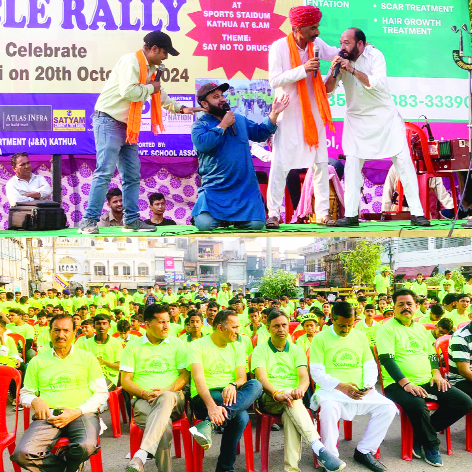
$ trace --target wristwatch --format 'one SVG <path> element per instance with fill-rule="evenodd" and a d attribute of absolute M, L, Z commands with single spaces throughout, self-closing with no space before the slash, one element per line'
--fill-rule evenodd
<path fill-rule="evenodd" d="M 237 391 L 238 389 L 238 387 L 236 383 L 234 382 L 230 382 L 229 385 L 233 385 L 234 386 Z"/>
<path fill-rule="evenodd" d="M 180 114 L 184 114 L 183 110 L 185 109 L 183 108 L 189 108 L 185 106 L 182 106 L 179 112 Z"/>

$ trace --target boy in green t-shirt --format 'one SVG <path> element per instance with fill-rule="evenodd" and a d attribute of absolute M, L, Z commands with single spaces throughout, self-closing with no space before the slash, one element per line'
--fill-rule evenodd
<path fill-rule="evenodd" d="M 394 317 L 378 328 L 377 335 L 377 347 L 381 364 L 385 395 L 403 408 L 413 426 L 413 453 L 415 457 L 421 458 L 424 451 L 424 458 L 427 463 L 434 466 L 442 466 L 443 462 L 439 451 L 439 439 L 436 432 L 444 430 L 466 414 L 472 407 L 472 401 L 468 395 L 453 387 L 441 376 L 437 357 L 424 326 L 412 321 L 417 308 L 413 291 L 402 289 L 393 293 L 394 309 Z M 425 413 L 426 408 L 425 403 L 431 394 L 440 407 L 431 415 Z"/>
<path fill-rule="evenodd" d="M 298 346 L 288 342 L 290 321 L 285 312 L 279 309 L 273 309 L 268 317 L 268 324 L 270 336 L 268 341 L 259 345 L 254 349 L 251 360 L 251 369 L 263 386 L 264 392 L 259 401 L 261 408 L 268 413 L 275 415 L 282 415 L 282 422 L 284 426 L 284 460 L 286 469 L 293 470 L 299 470 L 298 464 L 301 456 L 301 444 L 302 438 L 312 449 L 322 466 L 328 471 L 340 471 L 347 465 L 337 457 L 326 450 L 303 402 L 303 398 L 309 386 L 309 377 L 307 367 L 307 360 L 304 350 Z M 311 315 L 305 313 L 304 317 Z"/>
<path fill-rule="evenodd" d="M 144 321 L 146 328 L 146 335 L 130 342 L 126 346 L 121 359 L 120 366 L 122 386 L 132 397 L 131 403 L 133 407 L 135 421 L 144 432 L 140 447 L 128 464 L 126 471 L 130 472 L 143 471 L 148 454 L 154 455 L 158 471 L 172 471 L 170 444 L 172 440 L 172 420 L 180 419 L 184 411 L 185 399 L 182 391 L 189 379 L 189 375 L 186 369 L 186 353 L 179 339 L 169 336 L 170 315 L 166 306 L 159 304 L 153 304 L 146 307 L 144 314 Z M 190 456 L 185 460 L 191 460 Z"/>
<path fill-rule="evenodd" d="M 262 391 L 262 387 L 259 381 L 253 379 L 248 381 L 246 375 L 246 359 L 244 347 L 238 340 L 239 322 L 238 316 L 232 311 L 222 310 L 216 316 L 213 323 L 213 330 L 212 334 L 190 343 L 187 350 L 187 368 L 191 373 L 191 399 L 194 413 L 197 419 L 203 420 L 189 430 L 196 441 L 205 449 L 210 449 L 212 442 L 212 433 L 215 427 L 224 424 L 224 430 L 216 470 L 234 470 L 237 445 L 249 420 L 247 409 L 260 395 Z"/>
<path fill-rule="evenodd" d="M 300 323 L 305 333 L 296 339 L 296 344 L 301 347 L 305 353 L 306 353 L 311 346 L 311 343 L 315 334 L 318 332 L 318 318 L 317 314 L 323 313 L 318 309 L 313 307 L 312 311 L 304 315 L 301 315 Z"/>
<path fill-rule="evenodd" d="M 13 308 L 8 312 L 8 317 L 11 322 L 5 326 L 13 333 L 19 334 L 25 338 L 25 347 L 24 345 L 26 359 L 24 359 L 25 363 L 28 363 L 35 354 L 35 352 L 32 348 L 33 343 L 34 339 L 34 328 L 29 324 L 24 322 L 22 317 L 23 313 L 20 309 Z"/>
<path fill-rule="evenodd" d="M 375 333 L 377 329 L 378 325 L 376 321 L 373 318 L 376 312 L 374 304 L 367 304 L 365 308 L 364 313 L 365 317 L 357 322 L 354 327 L 359 330 L 366 334 L 370 346 L 375 346 Z"/>
<path fill-rule="evenodd" d="M 196 310 L 189 311 L 187 320 L 185 322 L 186 328 L 188 325 L 187 332 L 180 338 L 184 347 L 187 348 L 189 343 L 195 341 L 193 340 L 200 339 L 203 335 L 202 331 L 203 323 L 203 315 Z"/>
<path fill-rule="evenodd" d="M 97 359 L 102 369 L 104 375 L 108 382 L 108 390 L 114 390 L 118 384 L 119 368 L 121 358 L 123 351 L 122 343 L 115 338 L 111 337 L 108 333 L 111 327 L 111 320 L 109 316 L 104 314 L 99 314 L 93 318 L 96 335 L 88 339 L 82 344 L 81 348 L 93 354 Z"/>

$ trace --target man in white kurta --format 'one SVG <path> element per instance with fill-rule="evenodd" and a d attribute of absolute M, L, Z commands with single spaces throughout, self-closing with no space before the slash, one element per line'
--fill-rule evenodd
<path fill-rule="evenodd" d="M 342 140 L 343 150 L 346 156 L 345 179 L 345 217 L 337 221 L 335 226 L 359 226 L 358 216 L 360 197 L 360 190 L 363 183 L 362 168 L 365 160 L 391 159 L 400 177 L 409 206 L 412 225 L 429 226 L 429 221 L 425 219 L 419 196 L 417 177 L 407 144 L 405 125 L 394 103 L 388 88 L 386 64 L 383 54 L 377 49 L 366 43 L 364 32 L 353 27 L 345 31 L 341 37 L 341 50 L 347 58 L 338 57 L 333 61 L 331 70 L 326 80 L 327 93 L 333 92 L 342 79 L 346 96 L 347 107 Z M 339 63 L 341 73 L 334 79 L 332 70 Z"/>
<path fill-rule="evenodd" d="M 340 419 L 352 421 L 356 415 L 370 415 L 370 419 L 361 440 L 357 445 L 354 455 L 355 460 L 365 465 L 371 470 L 380 472 L 386 469 L 374 456 L 384 438 L 397 411 L 394 403 L 378 393 L 375 389 L 378 373 L 366 335 L 359 330 L 352 329 L 354 322 L 353 306 L 347 302 L 338 302 L 333 306 L 332 317 L 333 325 L 314 336 L 310 350 L 310 372 L 317 387 L 311 403 L 311 408 L 315 410 L 320 406 L 319 417 L 322 442 L 329 452 L 338 455 L 337 443 L 339 435 L 338 423 Z"/>
<path fill-rule="evenodd" d="M 319 22 L 309 26 L 295 26 L 291 16 L 291 22 L 302 65 L 292 69 L 289 47 L 286 38 L 282 38 L 273 43 L 269 52 L 269 84 L 275 91 L 275 97 L 280 97 L 286 94 L 291 98 L 288 107 L 279 115 L 277 123 L 278 128 L 274 136 L 273 152 L 267 192 L 267 204 L 269 216 L 266 228 L 277 228 L 288 173 L 292 169 L 308 168 L 313 166 L 313 185 L 315 197 L 315 210 L 317 222 L 325 224 L 329 213 L 329 187 L 328 156 L 325 126 L 321 118 L 315 95 L 313 83 L 313 74 L 315 70 L 319 73 L 319 61 L 314 59 L 309 60 L 308 43 L 314 41 L 314 46 L 319 48 L 319 58 L 325 60 L 332 60 L 339 50 L 335 47 L 331 47 L 318 37 L 319 32 L 318 28 Z M 311 147 L 305 142 L 300 99 L 297 89 L 297 83 L 300 79 L 306 81 L 311 108 L 318 132 L 319 142 L 318 148 Z M 306 8 L 311 15 L 310 9 L 317 9 L 321 19 L 321 12 L 314 6 L 295 7 L 291 10 Z"/>

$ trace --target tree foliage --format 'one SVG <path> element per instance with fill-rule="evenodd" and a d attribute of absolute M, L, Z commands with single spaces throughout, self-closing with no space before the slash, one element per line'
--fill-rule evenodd
<path fill-rule="evenodd" d="M 262 278 L 259 290 L 264 297 L 268 297 L 274 299 L 280 299 L 282 295 L 286 295 L 290 298 L 296 298 L 298 294 L 297 279 L 297 275 L 283 270 L 278 270 L 275 272 L 272 270 L 266 270 L 265 274 Z"/>
<path fill-rule="evenodd" d="M 362 238 L 357 244 L 355 248 L 338 255 L 339 259 L 343 264 L 345 271 L 351 274 L 354 285 L 372 285 L 375 276 L 375 273 L 381 262 L 381 257 L 383 246 L 379 244 L 371 242 Z"/>

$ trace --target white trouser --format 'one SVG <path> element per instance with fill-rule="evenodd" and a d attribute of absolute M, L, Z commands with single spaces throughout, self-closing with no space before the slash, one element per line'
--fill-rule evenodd
<path fill-rule="evenodd" d="M 273 159 L 271 166 L 269 177 L 267 193 L 267 204 L 269 217 L 280 217 L 280 208 L 282 205 L 286 183 L 286 178 L 289 171 L 284 170 L 282 162 L 278 162 Z M 328 163 L 313 164 L 313 190 L 315 198 L 315 206 L 314 211 L 318 220 L 329 214 L 329 176 Z"/>
<path fill-rule="evenodd" d="M 423 216 L 424 214 L 419 197 L 419 190 L 416 172 L 409 151 L 408 145 L 405 143 L 404 149 L 396 156 L 392 158 L 393 164 L 399 176 L 403 186 L 405 196 L 408 202 L 411 215 L 418 216 Z M 362 171 L 365 160 L 351 156 L 347 156 L 344 175 L 345 181 L 345 217 L 353 217 L 358 216 L 360 199 L 360 191 L 364 181 Z"/>
<path fill-rule="evenodd" d="M 393 403 L 391 405 L 387 404 L 363 403 L 356 405 L 349 404 L 349 409 L 357 407 L 356 415 L 370 415 L 370 419 L 361 440 L 357 446 L 357 450 L 363 454 L 370 453 L 374 454 L 379 447 L 387 433 L 389 427 L 397 412 L 397 409 Z M 351 419 L 343 417 L 343 403 L 335 400 L 326 399 L 321 404 L 319 415 L 321 440 L 329 452 L 339 456 L 337 445 L 339 434 L 338 423 L 340 419 Z"/>

